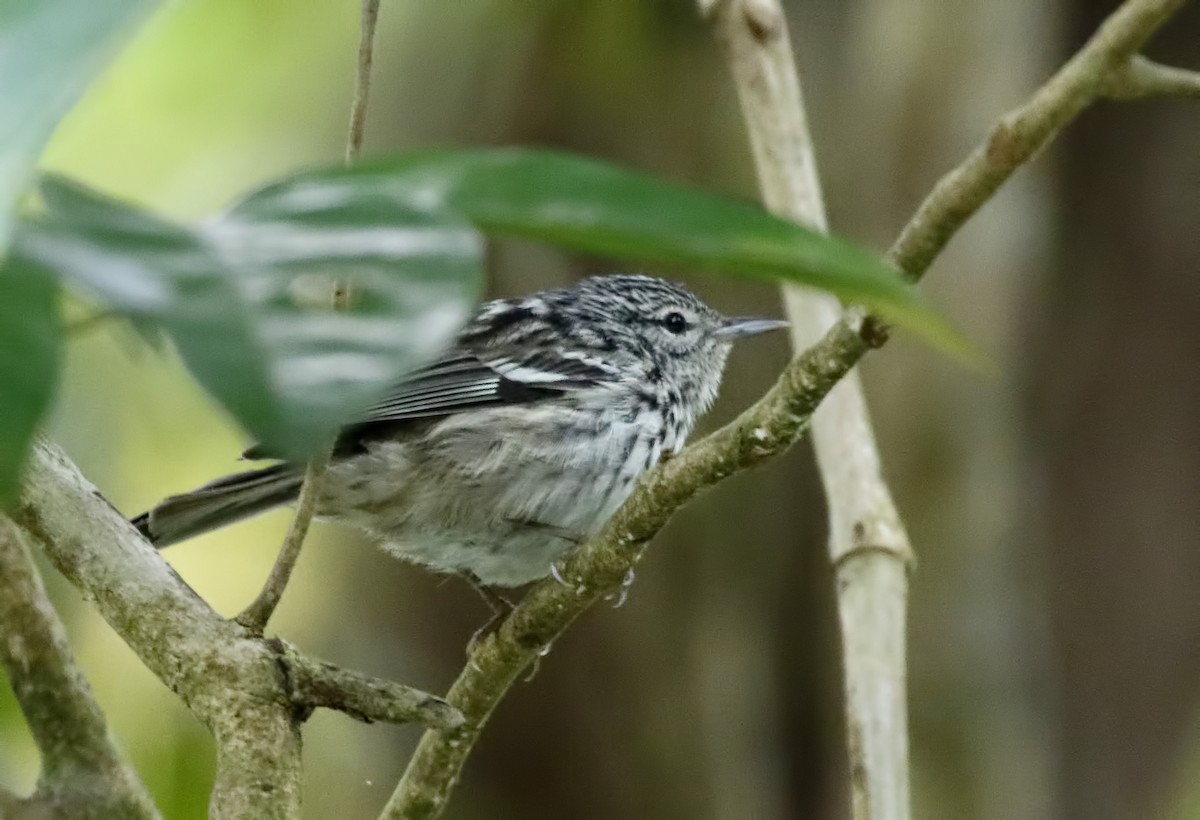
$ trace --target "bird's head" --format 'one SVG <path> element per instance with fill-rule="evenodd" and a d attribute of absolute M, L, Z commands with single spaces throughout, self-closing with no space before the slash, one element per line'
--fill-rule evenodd
<path fill-rule="evenodd" d="M 727 317 L 710 307 L 683 284 L 635 273 L 590 277 L 572 286 L 545 293 L 544 297 L 552 310 L 566 318 L 568 332 L 590 348 L 613 348 L 639 372 L 637 377 L 678 396 L 680 401 L 694 405 L 696 416 L 714 401 L 733 340 L 788 326 L 783 320 L 754 317 Z"/>

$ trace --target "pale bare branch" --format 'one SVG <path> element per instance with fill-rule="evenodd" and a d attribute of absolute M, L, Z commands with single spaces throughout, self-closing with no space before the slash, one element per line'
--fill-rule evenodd
<path fill-rule="evenodd" d="M 1104 95 L 1116 100 L 1132 100 L 1155 96 L 1175 96 L 1200 97 L 1200 72 L 1160 64 L 1135 54 L 1129 61 L 1112 72 L 1103 90 Z"/>
<path fill-rule="evenodd" d="M 858 372 L 852 370 L 831 392 L 812 417 L 812 435 L 827 500 L 830 533 L 829 550 L 837 572 L 836 587 L 842 634 L 847 729 L 854 817 L 907 818 L 910 813 L 906 692 L 905 626 L 907 619 L 907 572 L 912 563 L 912 548 L 882 472 L 881 462 Z M 827 226 L 814 150 L 786 21 L 779 0 L 725 0 L 706 11 L 733 75 L 747 129 L 763 201 L 768 210 L 824 232 Z M 795 351 L 804 350 L 840 318 L 843 308 L 834 297 L 807 289 L 785 286 L 783 291 Z"/>

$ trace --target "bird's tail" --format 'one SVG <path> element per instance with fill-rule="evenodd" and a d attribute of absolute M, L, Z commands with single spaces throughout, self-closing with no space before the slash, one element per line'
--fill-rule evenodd
<path fill-rule="evenodd" d="M 168 497 L 150 510 L 134 518 L 132 522 L 145 537 L 159 549 L 291 501 L 297 497 L 302 481 L 302 473 L 292 464 L 278 464 L 264 468 L 231 475 L 184 494 Z"/>

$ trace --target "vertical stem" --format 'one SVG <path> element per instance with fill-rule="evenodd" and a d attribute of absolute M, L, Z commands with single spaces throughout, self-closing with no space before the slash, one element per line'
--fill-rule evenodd
<path fill-rule="evenodd" d="M 357 63 L 355 95 L 353 99 L 345 155 L 346 164 L 352 164 L 359 156 L 364 138 L 366 117 L 369 94 L 370 76 L 373 60 L 374 38 L 379 12 L 380 0 L 362 0 L 361 24 Z"/>
<path fill-rule="evenodd" d="M 238 623 L 261 635 L 279 603 L 298 559 L 319 502 L 322 481 L 330 462 L 331 451 L 327 450 L 308 464 L 297 502 L 296 510 L 281 548 L 267 581 L 257 597 L 236 619 Z M 379 13 L 380 0 L 362 0 L 361 22 L 355 86 L 345 152 L 345 163 L 350 165 L 359 157 L 364 139 L 375 31 Z M 331 301 L 335 310 L 348 311 L 352 298 L 350 282 L 340 279 L 332 284 Z"/>
<path fill-rule="evenodd" d="M 858 373 L 853 372 L 833 389 L 813 418 L 813 438 L 829 508 L 830 554 L 836 569 L 845 672 L 846 718 L 854 816 L 858 818 L 908 818 L 910 813 L 905 678 L 905 632 L 908 570 L 913 553 L 885 481 Z M 764 203 L 771 211 L 823 231 L 827 225 L 816 162 L 785 18 L 777 0 L 701 0 L 701 9 L 709 15 L 732 72 L 742 106 Z M 795 352 L 804 350 L 842 317 L 842 308 L 834 298 L 796 287 L 785 287 L 783 292 Z"/>

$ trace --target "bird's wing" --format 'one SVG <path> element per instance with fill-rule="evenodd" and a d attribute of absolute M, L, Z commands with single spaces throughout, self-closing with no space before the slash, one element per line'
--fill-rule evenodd
<path fill-rule="evenodd" d="M 458 352 L 420 370 L 406 378 L 395 390 L 366 413 L 360 423 L 389 422 L 443 416 L 486 405 L 527 403 L 567 392 L 595 387 L 614 380 L 616 370 L 594 358 L 549 351 L 541 351 L 520 357 L 499 352 L 482 355 Z"/>
<path fill-rule="evenodd" d="M 594 357 L 569 351 L 559 352 L 542 350 L 532 354 L 517 355 L 514 351 L 490 351 L 486 354 L 476 354 L 457 350 L 410 374 L 357 421 L 344 428 L 338 437 L 335 453 L 342 454 L 359 450 L 364 441 L 395 433 L 408 423 L 442 417 L 466 410 L 495 406 L 530 403 L 559 396 L 567 392 L 597 387 L 615 380 L 616 368 Z M 245 451 L 242 458 L 257 459 L 273 457 L 260 444 Z"/>

